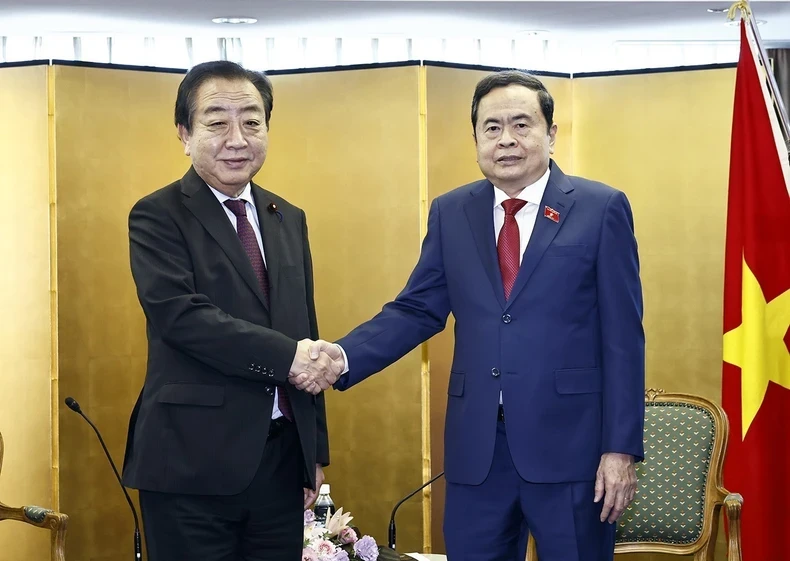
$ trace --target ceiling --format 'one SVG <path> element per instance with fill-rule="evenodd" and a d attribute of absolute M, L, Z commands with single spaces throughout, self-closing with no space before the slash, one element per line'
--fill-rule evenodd
<path fill-rule="evenodd" d="M 392 36 L 415 37 L 524 37 L 539 29 L 543 37 L 564 40 L 649 41 L 715 41 L 738 40 L 737 27 L 726 25 L 726 13 L 708 13 L 707 8 L 729 8 L 731 0 L 694 2 L 672 1 L 635 2 L 629 1 L 597 2 L 560 1 L 454 1 L 450 0 L 412 1 L 357 0 L 353 1 L 311 0 L 0 0 L 0 35 L 95 34 L 165 36 L 275 37 L 280 36 L 316 37 L 373 37 Z M 790 2 L 753 0 L 751 5 L 756 18 L 766 21 L 759 29 L 767 46 L 790 45 Z M 259 20 L 253 25 L 218 25 L 211 22 L 212 17 L 250 16 Z"/>

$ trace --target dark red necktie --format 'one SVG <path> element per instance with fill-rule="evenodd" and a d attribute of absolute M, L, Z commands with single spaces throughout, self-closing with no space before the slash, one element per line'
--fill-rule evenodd
<path fill-rule="evenodd" d="M 247 254 L 267 303 L 269 302 L 269 282 L 266 267 L 253 229 L 247 217 L 245 200 L 227 200 L 223 203 L 237 218 L 237 233 L 243 247 Z M 282 388 L 278 388 L 278 407 L 285 417 L 292 421 L 293 416 L 288 397 L 286 391 Z"/>
<path fill-rule="evenodd" d="M 499 265 L 503 283 L 505 299 L 509 298 L 520 267 L 520 237 L 519 228 L 514 215 L 526 205 L 527 201 L 519 199 L 508 199 L 502 202 L 505 213 L 504 225 L 500 231 L 497 246 Z"/>

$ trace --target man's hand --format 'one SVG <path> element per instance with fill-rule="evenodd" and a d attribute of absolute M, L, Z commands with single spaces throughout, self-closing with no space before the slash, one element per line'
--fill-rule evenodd
<path fill-rule="evenodd" d="M 309 338 L 298 342 L 297 350 L 289 374 L 289 381 L 298 389 L 316 395 L 332 386 L 337 380 L 345 368 L 341 353 L 338 347 L 334 346 L 331 354 L 312 349 L 314 344 Z"/>
<path fill-rule="evenodd" d="M 601 522 L 607 521 L 611 524 L 617 520 L 632 501 L 636 493 L 637 479 L 634 464 L 634 459 L 632 455 L 616 453 L 606 453 L 602 455 L 596 477 L 594 502 L 598 502 L 605 496 L 604 502 L 600 518 Z"/>
<path fill-rule="evenodd" d="M 324 481 L 324 473 L 321 465 L 316 463 L 316 471 L 315 490 L 308 488 L 304 488 L 304 508 L 307 509 L 311 506 L 316 499 L 320 490 L 321 486 Z"/>
<path fill-rule="evenodd" d="M 342 365 L 341 373 L 346 367 L 343 353 L 338 345 L 320 339 L 311 343 L 309 351 L 311 359 L 315 360 L 319 357 L 321 353 L 325 353 L 334 361 Z"/>

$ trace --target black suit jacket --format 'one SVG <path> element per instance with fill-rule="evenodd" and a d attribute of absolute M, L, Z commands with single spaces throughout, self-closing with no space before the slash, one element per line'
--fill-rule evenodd
<path fill-rule="evenodd" d="M 312 264 L 304 211 L 253 184 L 252 193 L 257 207 L 270 283 L 270 304 L 266 303 L 249 260 L 232 225 L 218 200 L 192 167 L 183 178 L 139 200 L 130 212 L 129 225 L 131 270 L 147 321 L 148 361 L 144 386 L 131 416 L 123 473 L 125 486 L 157 492 L 217 495 L 237 494 L 249 485 L 260 463 L 270 424 L 275 386 L 289 394 L 304 458 L 305 486 L 314 487 L 316 463 L 327 465 L 329 460 L 324 398 L 295 390 L 287 380 L 298 339 L 318 337 L 313 291 Z M 266 210 L 274 202 L 280 215 Z"/>

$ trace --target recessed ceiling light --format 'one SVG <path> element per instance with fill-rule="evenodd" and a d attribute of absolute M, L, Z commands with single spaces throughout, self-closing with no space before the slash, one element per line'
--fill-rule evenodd
<path fill-rule="evenodd" d="M 707 12 L 712 13 L 726 13 L 730 10 L 727 8 L 709 8 L 708 7 Z"/>
<path fill-rule="evenodd" d="M 257 22 L 257 18 L 245 17 L 219 17 L 217 18 L 213 18 L 212 21 L 213 23 L 222 24 L 253 24 Z"/>

